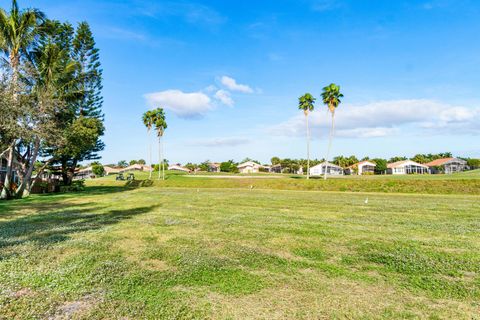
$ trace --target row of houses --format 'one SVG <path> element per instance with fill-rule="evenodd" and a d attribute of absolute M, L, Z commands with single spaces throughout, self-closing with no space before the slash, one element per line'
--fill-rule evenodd
<path fill-rule="evenodd" d="M 387 164 L 387 168 L 385 174 L 399 175 L 412 174 L 433 174 L 442 173 L 449 174 L 463 171 L 468 169 L 467 162 L 464 160 L 456 158 L 442 158 L 425 164 L 421 164 L 410 160 L 405 160 Z M 309 169 L 312 176 L 319 175 L 323 175 L 327 170 L 327 175 L 355 175 L 375 174 L 376 164 L 370 161 L 363 161 L 346 168 L 344 168 L 328 162 L 324 162 Z"/>
<path fill-rule="evenodd" d="M 428 174 L 445 173 L 447 174 L 464 171 L 468 168 L 466 161 L 456 158 L 445 158 L 435 160 L 426 164 L 422 164 L 409 160 L 400 161 L 387 164 L 387 168 L 384 174 L 400 175 L 407 174 Z M 324 162 L 310 168 L 310 176 L 317 176 L 324 175 L 326 170 L 327 175 L 356 175 L 375 174 L 376 164 L 370 161 L 362 161 L 351 166 L 344 168 L 329 162 Z M 252 161 L 248 161 L 237 165 L 239 173 L 246 174 L 264 172 L 277 173 L 281 173 L 283 168 L 279 164 L 270 166 L 262 165 Z M 169 170 L 174 170 L 188 172 L 192 172 L 188 168 L 182 167 L 179 163 L 168 167 Z M 220 163 L 209 163 L 208 172 L 220 172 Z M 303 169 L 301 168 L 295 173 L 303 175 Z"/>

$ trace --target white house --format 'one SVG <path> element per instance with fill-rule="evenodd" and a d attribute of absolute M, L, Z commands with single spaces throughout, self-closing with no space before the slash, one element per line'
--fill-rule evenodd
<path fill-rule="evenodd" d="M 387 164 L 387 173 L 390 174 L 396 175 L 403 174 L 428 174 L 429 172 L 429 167 L 425 165 L 415 162 L 411 160 L 403 160 L 405 161 L 400 161 L 392 163 Z"/>
<path fill-rule="evenodd" d="M 327 175 L 343 175 L 343 168 L 334 164 L 327 162 L 323 162 L 319 164 L 310 168 L 310 176 L 320 176 L 325 174 L 325 169 Z"/>
<path fill-rule="evenodd" d="M 442 172 L 446 174 L 450 174 L 452 173 L 464 171 L 467 167 L 467 162 L 464 160 L 456 158 L 445 158 L 441 159 L 438 159 L 425 164 L 425 165 L 429 167 L 431 173 L 440 173 Z"/>
<path fill-rule="evenodd" d="M 356 174 L 360 175 L 367 174 L 373 174 L 376 166 L 376 164 L 372 162 L 368 161 L 362 161 L 360 162 L 355 164 L 351 166 L 350 166 L 345 170 L 346 174 Z"/>
<path fill-rule="evenodd" d="M 237 166 L 238 169 L 240 173 L 258 173 L 263 166 L 259 164 L 252 161 L 247 161 Z"/>
<path fill-rule="evenodd" d="M 191 171 L 191 170 L 187 168 L 182 166 L 179 164 L 175 164 L 168 166 L 168 170 L 180 171 L 190 173 Z"/>

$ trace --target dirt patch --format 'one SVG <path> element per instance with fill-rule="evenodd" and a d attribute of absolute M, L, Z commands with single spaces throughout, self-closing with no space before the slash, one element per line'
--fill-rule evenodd
<path fill-rule="evenodd" d="M 78 300 L 66 302 L 58 308 L 54 314 L 47 319 L 52 320 L 60 320 L 71 319 L 79 315 L 86 313 L 97 305 L 103 301 L 103 295 L 97 294 L 91 294 L 85 296 Z"/>

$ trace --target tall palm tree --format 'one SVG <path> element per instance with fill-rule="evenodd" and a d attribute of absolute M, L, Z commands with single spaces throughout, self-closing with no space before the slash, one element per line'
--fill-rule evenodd
<path fill-rule="evenodd" d="M 164 110 L 162 108 L 158 108 L 152 111 L 154 115 L 154 122 L 155 128 L 157 132 L 157 136 L 159 140 L 159 174 L 158 179 L 162 178 L 162 180 L 165 180 L 165 172 L 163 155 L 163 151 L 162 138 L 164 133 L 167 126 L 165 114 Z M 161 172 L 160 170 L 161 167 Z"/>
<path fill-rule="evenodd" d="M 154 115 L 152 111 L 148 111 L 144 113 L 142 118 L 143 122 L 147 129 L 147 133 L 149 142 L 149 158 L 150 168 L 149 179 L 153 178 L 152 177 L 152 151 L 150 134 L 150 130 L 151 130 L 155 120 Z"/>
<path fill-rule="evenodd" d="M 33 45 L 39 32 L 39 27 L 43 21 L 45 16 L 42 12 L 35 9 L 19 10 L 17 1 L 13 0 L 10 12 L 6 12 L 5 10 L 0 8 L 0 50 L 7 56 L 9 65 L 12 73 L 12 88 L 14 101 L 17 101 L 19 70 L 21 59 Z M 11 182 L 11 178 L 13 171 L 13 166 L 16 142 L 14 138 L 9 147 L 7 170 L 4 186 L 1 194 L 1 198 L 6 198 L 10 197 Z"/>
<path fill-rule="evenodd" d="M 307 149 L 307 179 L 309 179 L 310 175 L 309 168 L 310 170 L 310 141 L 309 122 L 309 118 L 308 118 L 310 111 L 311 113 L 314 109 L 314 104 L 316 99 L 309 93 L 305 93 L 303 96 L 299 97 L 298 108 L 303 111 L 305 116 L 306 122 L 306 127 Z"/>
<path fill-rule="evenodd" d="M 333 83 L 331 84 L 323 88 L 322 94 L 321 94 L 323 102 L 328 108 L 332 116 L 332 123 L 331 127 L 328 147 L 327 154 L 325 161 L 324 174 L 324 179 L 327 180 L 327 165 L 331 149 L 335 126 L 335 112 L 337 108 L 341 102 L 340 98 L 344 96 L 340 91 L 340 86 Z"/>

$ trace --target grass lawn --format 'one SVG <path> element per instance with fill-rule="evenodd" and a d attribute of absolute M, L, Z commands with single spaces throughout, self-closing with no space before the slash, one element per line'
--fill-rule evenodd
<path fill-rule="evenodd" d="M 110 178 L 91 181 L 86 191 L 74 194 L 35 196 L 26 199 L 0 203 L 0 319 L 65 318 L 94 319 L 184 318 L 243 319 L 335 318 L 364 319 L 428 318 L 433 319 L 478 319 L 480 314 L 480 196 L 478 190 L 460 195 L 455 182 L 451 194 L 411 194 L 379 192 L 375 193 L 303 191 L 304 185 L 297 185 L 295 190 L 276 190 L 299 182 L 319 185 L 323 182 L 292 179 L 260 179 L 265 184 L 251 190 L 242 185 L 249 179 L 211 179 L 217 188 L 205 179 L 177 176 L 144 188 L 138 182 L 128 189 Z M 417 180 L 409 178 L 390 181 L 448 181 L 438 178 Z M 478 181 L 475 174 L 473 179 L 447 179 L 451 181 Z M 378 181 L 383 179 L 352 179 L 343 181 Z M 208 188 L 197 188 L 200 182 L 206 182 Z"/>

